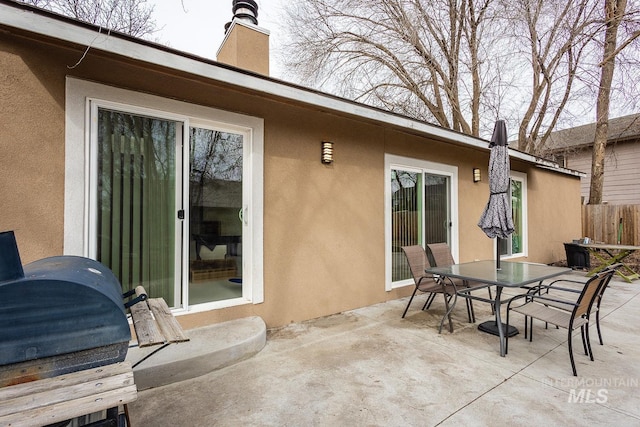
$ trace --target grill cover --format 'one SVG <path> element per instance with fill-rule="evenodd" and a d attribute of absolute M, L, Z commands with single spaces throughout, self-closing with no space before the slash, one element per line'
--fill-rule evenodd
<path fill-rule="evenodd" d="M 16 249 L 12 252 L 5 233 L 0 233 L 0 258 L 5 258 L 5 263 L 0 262 L 0 268 L 5 269 L 4 274 L 0 270 L 0 365 L 4 365 L 80 352 L 87 350 L 116 346 L 118 350 L 111 360 L 98 362 L 96 364 L 114 363 L 124 360 L 131 335 L 123 303 L 121 285 L 112 272 L 97 261 L 86 258 L 73 256 L 59 256 L 42 259 L 23 267 L 24 276 L 20 268 L 6 262 L 7 257 L 19 260 Z"/>

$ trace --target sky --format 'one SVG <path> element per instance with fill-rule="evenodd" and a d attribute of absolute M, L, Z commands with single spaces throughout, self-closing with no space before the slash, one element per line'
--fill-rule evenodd
<path fill-rule="evenodd" d="M 232 0 L 148 0 L 154 7 L 154 19 L 159 30 L 155 35 L 160 43 L 166 44 L 172 48 L 198 55 L 210 59 L 215 59 L 217 51 L 224 37 L 224 25 L 231 20 L 233 15 L 232 8 Z M 285 0 L 257 0 L 258 8 L 258 25 L 270 32 L 270 44 L 273 48 L 281 36 L 277 25 L 278 17 Z M 271 55 L 271 75 L 276 78 L 278 66 L 274 62 L 274 55 Z"/>

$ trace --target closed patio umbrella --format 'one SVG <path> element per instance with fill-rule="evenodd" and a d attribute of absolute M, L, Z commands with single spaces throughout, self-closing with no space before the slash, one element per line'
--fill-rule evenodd
<path fill-rule="evenodd" d="M 489 164 L 489 180 L 490 194 L 488 202 L 481 216 L 478 225 L 490 239 L 496 238 L 507 239 L 514 230 L 511 201 L 510 180 L 510 163 L 508 149 L 506 125 L 503 120 L 498 120 L 495 125 L 490 145 L 491 150 Z M 479 330 L 498 336 L 497 320 L 482 322 L 478 327 Z M 518 329 L 510 325 L 508 329 L 503 322 L 503 330 L 508 337 L 518 334 Z M 496 269 L 500 271 L 500 245 L 496 240 Z M 499 298 L 499 294 L 495 297 Z"/>
<path fill-rule="evenodd" d="M 490 145 L 489 177 L 490 197 L 478 224 L 489 238 L 500 238 L 505 239 L 514 232 L 510 188 L 510 168 L 506 126 L 504 120 L 498 120 L 495 125 Z M 500 253 L 498 241 L 496 244 L 497 248 L 496 255 L 496 268 L 500 270 Z"/>

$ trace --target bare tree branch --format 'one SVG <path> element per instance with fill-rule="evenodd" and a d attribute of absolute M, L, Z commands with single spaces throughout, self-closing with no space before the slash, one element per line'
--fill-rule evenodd
<path fill-rule="evenodd" d="M 508 116 L 512 122 L 517 119 L 518 148 L 536 154 L 543 149 L 551 131 L 560 121 L 568 107 L 588 84 L 582 82 L 584 60 L 598 24 L 594 14 L 598 0 L 427 0 L 309 0 L 288 6 L 284 25 L 291 33 L 285 63 L 299 81 L 363 102 L 382 107 L 472 135 L 480 135 L 482 128 L 491 129 L 495 118 Z"/>
<path fill-rule="evenodd" d="M 428 2 L 421 0 L 311 0 L 290 5 L 284 26 L 292 31 L 286 64 L 300 80 L 330 91 L 367 103 L 387 108 L 466 133 L 478 135 L 480 127 L 480 106 L 484 104 L 477 97 L 486 90 L 482 85 L 492 80 L 482 78 L 486 70 L 493 68 L 495 63 L 489 56 L 491 48 L 483 45 L 482 36 L 486 34 L 487 39 L 498 32 L 484 29 L 492 18 L 490 5 L 496 0 L 436 0 Z"/>
<path fill-rule="evenodd" d="M 20 2 L 48 10 L 105 28 L 112 31 L 116 31 L 140 38 L 149 37 L 156 31 L 156 24 L 152 17 L 154 6 L 149 4 L 147 0 L 19 0 Z"/>

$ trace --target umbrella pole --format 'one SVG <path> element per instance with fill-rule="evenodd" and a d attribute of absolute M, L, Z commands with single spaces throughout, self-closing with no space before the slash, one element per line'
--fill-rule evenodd
<path fill-rule="evenodd" d="M 499 333 L 497 325 L 497 318 L 495 319 L 486 321 L 478 325 L 478 330 L 494 335 L 499 336 Z M 508 328 L 506 324 L 502 323 L 502 329 L 505 336 L 511 337 L 517 335 L 519 332 L 517 328 L 510 324 Z M 499 237 L 496 237 L 496 269 L 499 270 L 501 269 L 500 264 L 500 258 Z M 501 298 L 499 292 L 496 296 L 496 298 Z"/>

